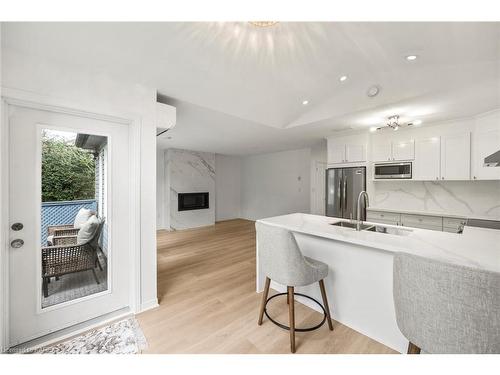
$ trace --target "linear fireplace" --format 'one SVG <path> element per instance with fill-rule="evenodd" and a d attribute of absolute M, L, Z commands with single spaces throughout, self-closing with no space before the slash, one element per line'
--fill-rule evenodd
<path fill-rule="evenodd" d="M 203 209 L 209 209 L 209 192 L 202 192 L 200 193 L 178 193 L 178 211 L 194 210 Z"/>

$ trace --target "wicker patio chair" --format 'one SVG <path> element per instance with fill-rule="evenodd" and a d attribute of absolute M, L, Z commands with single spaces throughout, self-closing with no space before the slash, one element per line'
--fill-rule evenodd
<path fill-rule="evenodd" d="M 102 269 L 98 259 L 99 241 L 104 225 L 105 219 L 102 218 L 92 237 L 86 243 L 77 244 L 77 236 L 64 236 L 54 237 L 54 246 L 42 247 L 42 269 L 43 291 L 44 297 L 48 297 L 48 285 L 51 277 L 58 277 L 67 274 L 92 270 L 96 283 L 100 283 L 94 268 L 98 266 Z"/>

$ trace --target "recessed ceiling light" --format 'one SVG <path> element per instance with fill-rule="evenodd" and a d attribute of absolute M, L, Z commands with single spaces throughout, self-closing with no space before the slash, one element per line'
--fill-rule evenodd
<path fill-rule="evenodd" d="M 340 77 L 339 80 L 341 82 L 342 82 L 346 81 L 348 77 L 345 75 L 344 75 Z"/>
<path fill-rule="evenodd" d="M 374 126 L 369 128 L 370 132 L 374 132 L 378 130 L 378 127 Z"/>
<path fill-rule="evenodd" d="M 422 120 L 416 120 L 412 122 L 413 125 L 417 125 L 417 126 L 422 124 Z"/>
<path fill-rule="evenodd" d="M 380 87 L 376 85 L 372 85 L 374 86 L 369 87 L 367 91 L 367 96 L 369 97 L 373 97 L 377 96 L 380 90 Z"/>
<path fill-rule="evenodd" d="M 411 61 L 413 61 L 417 59 L 419 57 L 416 55 L 408 55 L 404 58 L 406 58 L 406 60 Z"/>
<path fill-rule="evenodd" d="M 307 100 L 303 100 L 302 104 L 305 105 L 306 105 L 310 102 Z"/>

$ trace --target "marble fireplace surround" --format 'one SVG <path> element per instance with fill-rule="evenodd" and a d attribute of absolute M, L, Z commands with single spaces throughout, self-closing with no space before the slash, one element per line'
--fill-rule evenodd
<path fill-rule="evenodd" d="M 215 154 L 176 149 L 168 149 L 165 154 L 166 172 L 166 190 L 169 196 L 168 200 L 169 204 L 170 228 L 174 230 L 193 228 L 212 225 L 215 223 Z M 196 210 L 178 211 L 178 193 L 192 193 L 195 192 L 209 192 L 209 208 Z"/>
<path fill-rule="evenodd" d="M 374 209 L 378 208 L 399 211 L 403 210 L 419 212 L 429 212 L 446 214 L 461 215 L 465 217 L 472 217 L 487 218 L 500 221 L 500 181 L 375 181 L 373 185 L 372 199 L 370 205 Z"/>

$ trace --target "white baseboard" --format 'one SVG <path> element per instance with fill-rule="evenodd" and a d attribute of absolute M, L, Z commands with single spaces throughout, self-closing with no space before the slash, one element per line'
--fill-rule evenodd
<path fill-rule="evenodd" d="M 155 299 L 142 303 L 140 307 L 140 311 L 136 312 L 138 313 L 142 312 L 159 307 L 158 299 L 156 297 Z"/>

